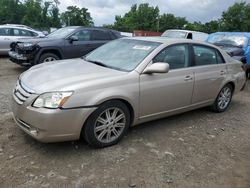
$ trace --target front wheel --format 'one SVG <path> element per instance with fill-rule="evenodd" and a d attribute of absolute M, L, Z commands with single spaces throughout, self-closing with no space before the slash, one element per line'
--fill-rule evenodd
<path fill-rule="evenodd" d="M 233 88 L 231 84 L 228 84 L 224 86 L 221 90 L 216 99 L 214 103 L 211 107 L 211 109 L 215 112 L 224 112 L 228 107 L 231 102 L 232 97 L 233 93 Z"/>
<path fill-rule="evenodd" d="M 39 60 L 39 64 L 48 62 L 53 61 L 59 60 L 60 58 L 56 55 L 52 53 L 46 53 L 42 55 L 41 56 Z"/>
<path fill-rule="evenodd" d="M 119 141 L 124 135 L 128 129 L 130 122 L 130 114 L 128 109 L 126 105 L 118 100 L 113 100 L 115 101 L 109 101 L 101 105 L 88 119 L 84 126 L 82 134 L 89 145 L 100 148 L 110 146 L 115 144 L 119 142 Z"/>

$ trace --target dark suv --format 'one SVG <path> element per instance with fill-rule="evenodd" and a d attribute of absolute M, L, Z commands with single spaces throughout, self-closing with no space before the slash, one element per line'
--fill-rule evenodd
<path fill-rule="evenodd" d="M 62 59 L 78 58 L 85 55 L 93 50 L 109 41 L 122 37 L 120 32 L 112 30 L 101 28 L 90 28 L 78 26 L 72 26 L 68 27 L 62 28 L 58 30 L 43 38 L 29 39 L 25 39 L 14 42 L 10 45 L 11 49 L 9 52 L 10 60 L 20 65 L 25 66 L 30 66 L 41 63 L 51 61 Z"/>

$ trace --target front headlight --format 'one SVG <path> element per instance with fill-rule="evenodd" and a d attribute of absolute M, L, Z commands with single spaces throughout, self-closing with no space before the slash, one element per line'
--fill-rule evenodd
<path fill-rule="evenodd" d="M 34 102 L 32 106 L 38 108 L 43 108 L 41 107 L 54 109 L 62 107 L 67 100 L 73 93 L 74 92 L 54 92 L 52 93 L 45 93 L 40 95 Z"/>

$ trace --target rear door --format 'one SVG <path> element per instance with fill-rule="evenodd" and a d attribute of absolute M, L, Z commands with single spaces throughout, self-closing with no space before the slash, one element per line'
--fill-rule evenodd
<path fill-rule="evenodd" d="M 208 46 L 202 45 L 193 45 L 193 52 L 194 56 L 193 61 L 193 68 L 195 76 L 195 81 L 193 97 L 192 102 L 193 104 L 207 102 L 215 100 L 216 97 L 225 79 L 227 71 L 225 62 L 222 56 L 218 50 L 214 48 Z"/>
<path fill-rule="evenodd" d="M 7 54 L 7 52 L 8 52 L 10 48 L 11 38 L 11 31 L 10 33 L 11 29 L 9 28 L 0 28 L 0 54 Z"/>
<path fill-rule="evenodd" d="M 112 38 L 111 33 L 107 30 L 101 30 L 95 29 L 92 31 L 92 35 L 91 38 L 93 42 L 93 49 L 95 49 L 108 42 L 111 40 L 112 40 Z"/>

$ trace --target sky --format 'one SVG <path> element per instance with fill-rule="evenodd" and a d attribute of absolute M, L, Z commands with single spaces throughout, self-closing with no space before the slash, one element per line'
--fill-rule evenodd
<path fill-rule="evenodd" d="M 233 5 L 235 2 L 239 2 L 242 0 L 60 0 L 60 5 L 59 7 L 61 12 L 65 11 L 67 7 L 74 5 L 80 7 L 84 7 L 88 9 L 91 15 L 96 26 L 101 26 L 104 24 L 110 24 L 114 23 L 116 15 L 123 15 L 130 10 L 131 6 L 134 4 L 148 3 L 152 6 L 158 6 L 160 10 L 160 14 L 167 13 L 171 13 L 177 16 L 181 17 L 185 17 L 189 22 L 200 21 L 204 23 L 211 20 L 215 20 L 221 17 L 223 11 L 227 10 L 229 6 Z M 250 3 L 250 0 L 244 0 L 248 3 Z"/>

